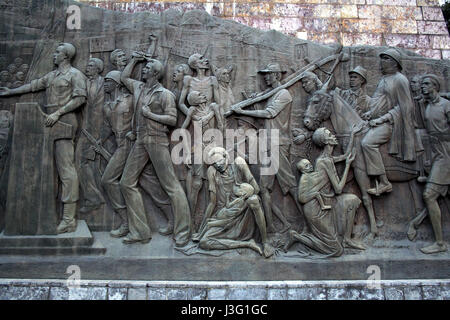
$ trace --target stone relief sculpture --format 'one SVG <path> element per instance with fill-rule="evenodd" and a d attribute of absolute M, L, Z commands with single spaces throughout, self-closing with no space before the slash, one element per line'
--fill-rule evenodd
<path fill-rule="evenodd" d="M 314 94 L 305 114 L 304 123 L 308 129 L 316 129 L 323 120 L 330 119 L 336 134 L 345 138 L 351 131 L 352 126 L 364 128 L 355 135 L 356 156 L 353 166 L 356 181 L 360 187 L 363 202 L 369 216 L 371 237 L 378 235 L 378 228 L 384 224 L 380 219 L 377 223 L 370 193 L 380 194 L 382 188 L 386 191 L 391 190 L 390 184 L 384 184 L 383 187 L 371 188 L 369 177 L 377 173 L 389 183 L 387 175 L 391 174 L 396 181 L 409 181 L 419 175 L 414 161 L 416 149 L 416 138 L 413 127 L 413 107 L 409 89 L 409 82 L 399 71 L 401 58 L 394 49 L 389 49 L 380 55 L 381 67 L 387 73 L 380 81 L 373 98 L 370 99 L 370 110 L 361 116 L 344 100 L 337 94 L 328 95 Z M 406 142 L 399 138 L 390 145 L 388 152 L 400 152 L 401 156 L 406 156 L 406 151 L 410 162 L 400 162 L 396 159 L 387 157 L 382 158 L 378 149 L 381 142 L 377 143 L 377 132 L 386 127 L 386 139 L 390 138 L 391 126 L 389 121 L 393 121 L 397 121 L 400 130 L 408 130 L 408 136 L 404 132 L 403 137 L 411 139 Z M 387 172 L 376 161 L 396 161 L 392 169 Z M 402 104 L 403 112 L 410 112 L 403 118 L 398 105 Z M 368 118 L 368 116 L 377 118 L 369 123 L 361 118 Z M 387 80 L 396 82 L 397 86 L 387 85 Z M 375 117 L 375 112 L 381 112 L 385 116 Z M 411 144 L 414 144 L 414 156 L 412 153 Z M 408 148 L 401 147 L 408 142 Z M 374 167 L 369 170 L 366 166 Z M 402 131 L 397 132 L 400 136 Z M 395 59 L 389 56 L 394 55 Z"/>
<path fill-rule="evenodd" d="M 103 197 L 100 188 L 100 155 L 95 152 L 96 143 L 100 137 L 100 131 L 103 124 L 104 87 L 104 78 L 100 75 L 103 71 L 103 61 L 97 58 L 91 58 L 88 62 L 86 69 L 86 73 L 87 79 L 86 83 L 87 91 L 87 100 L 85 105 L 82 110 L 82 115 L 81 134 L 77 143 L 77 147 L 76 154 L 78 158 L 78 162 L 80 185 L 83 196 L 83 204 L 79 210 L 82 213 L 87 213 L 100 208 L 104 203 Z"/>
<path fill-rule="evenodd" d="M 351 238 L 355 215 L 356 211 L 362 201 L 356 195 L 342 193 L 351 164 L 356 156 L 351 152 L 353 143 L 349 144 L 347 153 L 340 157 L 332 157 L 333 148 L 338 144 L 336 137 L 326 128 L 318 128 L 311 137 L 316 145 L 324 148 L 322 153 L 316 160 L 316 171 L 300 178 L 298 196 L 300 201 L 304 204 L 304 214 L 310 232 L 304 231 L 300 234 L 293 230 L 289 231 L 289 240 L 285 247 L 285 251 L 295 242 L 299 242 L 312 249 L 328 256 L 341 256 L 344 250 L 344 246 L 357 249 L 365 249 L 365 247 Z M 334 163 L 344 160 L 346 164 L 343 176 L 339 179 Z M 343 235 L 343 241 L 339 241 L 338 232 L 339 226 Z M 324 206 L 318 198 L 324 200 L 331 205 Z M 305 169 L 309 166 L 304 162 L 298 166 Z"/>
<path fill-rule="evenodd" d="M 193 106 L 188 107 L 186 104 L 188 95 L 193 91 L 201 93 L 207 100 L 203 103 L 206 107 L 216 109 L 215 114 L 223 114 L 223 111 L 217 109 L 221 108 L 220 103 L 219 85 L 215 76 L 207 76 L 206 73 L 210 67 L 208 59 L 199 53 L 195 53 L 189 57 L 188 64 L 191 69 L 194 70 L 194 76 L 185 75 L 183 81 L 183 86 L 178 103 L 178 107 L 188 118 L 198 109 Z M 203 185 L 203 181 L 206 177 L 205 164 L 196 164 L 194 163 L 189 170 L 186 180 L 186 186 L 190 207 L 191 213 L 194 214 L 197 206 L 198 195 Z M 202 127 L 202 131 L 211 128 L 219 128 L 223 133 L 223 120 L 221 115 L 213 120 L 204 122 L 208 127 Z M 213 143 L 211 140 L 206 142 L 200 141 L 204 148 Z M 214 103 L 216 105 L 210 105 Z"/>
<path fill-rule="evenodd" d="M 446 197 L 449 189 L 450 177 L 450 102 L 444 99 L 439 96 L 440 86 L 438 78 L 434 74 L 429 74 L 422 77 L 421 86 L 423 95 L 426 102 L 425 119 L 425 124 L 427 132 L 429 136 L 432 153 L 432 165 L 423 195 L 435 236 L 435 243 L 420 250 L 427 254 L 446 251 L 447 247 L 443 240 L 441 220 L 441 211 L 437 199 L 441 196 Z"/>
<path fill-rule="evenodd" d="M 127 207 L 129 234 L 124 238 L 123 243 L 148 242 L 151 238 L 151 231 L 148 224 L 142 197 L 137 187 L 138 180 L 146 164 L 150 161 L 154 168 L 162 187 L 166 192 L 171 200 L 174 218 L 174 235 L 177 247 L 186 245 L 190 238 L 191 230 L 190 211 L 185 193 L 176 177 L 169 151 L 168 126 L 176 125 L 177 112 L 174 95 L 159 83 L 162 76 L 163 66 L 158 60 L 149 59 L 142 71 L 143 82 L 131 79 L 130 75 L 137 62 L 145 60 L 144 56 L 139 53 L 135 53 L 130 62 L 121 74 L 121 80 L 133 95 L 135 107 L 134 124 L 137 138 L 127 159 L 120 183 L 121 188 Z"/>
<path fill-rule="evenodd" d="M 133 97 L 120 80 L 121 72 L 116 70 L 112 70 L 106 75 L 104 88 L 105 94 L 105 103 L 103 109 L 103 115 L 104 123 L 102 127 L 100 139 L 100 146 L 108 139 L 110 135 L 114 135 L 117 144 L 117 148 L 110 158 L 101 179 L 103 187 L 110 201 L 113 210 L 120 218 L 120 224 L 118 228 L 109 232 L 112 237 L 122 237 L 127 235 L 129 231 L 128 224 L 127 208 L 119 184 L 126 161 L 131 149 L 132 143 L 132 122 L 134 113 L 133 104 Z M 102 150 L 97 147 L 96 151 L 101 154 Z M 104 149 L 103 153 L 108 152 Z"/>
<path fill-rule="evenodd" d="M 381 70 L 384 76 L 379 83 L 370 104 L 370 110 L 363 114 L 362 118 L 369 121 L 371 128 L 365 135 L 361 143 L 366 164 L 367 174 L 376 177 L 376 187 L 367 189 L 367 193 L 378 196 L 382 193 L 392 191 L 392 186 L 387 177 L 385 170 L 383 161 L 379 149 L 380 145 L 390 141 L 389 153 L 401 161 L 409 161 L 414 162 L 416 159 L 416 138 L 414 130 L 414 107 L 410 93 L 409 83 L 405 76 L 400 73 L 402 69 L 401 59 L 399 53 L 394 49 L 389 49 L 380 54 L 381 65 Z"/>
<path fill-rule="evenodd" d="M 357 67 L 350 71 L 349 70 L 349 75 L 350 79 L 349 84 L 350 88 L 345 90 L 341 90 L 338 88 L 336 88 L 337 91 L 348 104 L 355 109 L 359 116 L 368 111 L 369 111 L 369 99 L 370 97 L 366 94 L 365 87 L 367 83 L 367 70 L 360 66 Z"/>
<path fill-rule="evenodd" d="M 230 164 L 228 153 L 221 146 L 210 149 L 209 155 L 211 164 L 207 171 L 209 186 L 210 198 L 199 232 L 193 236 L 194 241 L 199 241 L 199 247 L 207 250 L 218 249 L 250 248 L 267 258 L 274 254 L 274 249 L 268 241 L 265 216 L 258 195 L 260 189 L 243 158 L 237 157 L 234 162 Z M 263 249 L 253 240 L 256 229 L 260 232 Z"/>
<path fill-rule="evenodd" d="M 448 142 L 450 112 L 446 93 L 440 93 L 442 79 L 432 74 L 414 76 L 410 83 L 401 72 L 410 67 L 403 61 L 409 59 L 393 48 L 366 51 L 379 60 L 382 74 L 374 93 L 370 96 L 372 73 L 355 48 L 324 48 L 315 62 L 307 56 L 287 72 L 280 66 L 294 61 L 284 46 L 267 51 L 268 40 L 264 46 L 238 37 L 213 45 L 200 43 L 212 32 L 199 29 L 194 34 L 176 32 L 191 27 L 171 25 L 168 29 L 161 22 L 160 36 L 149 35 L 149 49 L 126 56 L 145 36 L 145 32 L 126 39 L 118 33 L 105 39 L 105 47 L 86 53 L 86 42 L 81 41 L 82 58 L 75 64 L 86 65 L 86 77 L 71 64 L 77 50 L 69 43 L 59 44 L 54 55 L 55 70 L 25 85 L 29 70 L 33 76 L 37 68 L 35 62 L 26 65 L 24 58 L 6 60 L 0 73 L 2 109 L 12 105 L 11 111 L 0 111 L 0 170 L 7 166 L 6 159 L 13 155 L 11 173 L 1 177 L 0 185 L 8 185 L 0 195 L 1 204 L 6 203 L 5 235 L 33 235 L 70 233 L 77 230 L 76 212 L 89 213 L 101 207 L 105 199 L 119 221 L 110 232 L 111 237 L 120 238 L 124 244 L 149 243 L 156 226 L 162 236 L 172 235 L 176 247 L 186 254 L 191 239 L 196 248 L 207 251 L 249 248 L 266 258 L 273 257 L 282 246 L 286 251 L 296 242 L 327 257 L 340 257 L 346 248 L 364 250 L 371 242 L 363 244 L 361 234 L 352 233 L 363 224 L 357 215 L 361 202 L 368 214 L 370 237 L 380 235 L 383 221 L 379 216 L 396 216 L 383 205 L 407 181 L 415 212 L 407 212 L 397 220 L 407 223 L 396 227 L 411 240 L 417 239 L 418 228 L 429 215 L 436 242 L 420 250 L 427 254 L 447 251 L 442 220 L 445 210 L 439 199 L 448 200 L 450 154 Z M 186 129 L 192 133 L 197 124 L 203 133 L 210 128 L 223 132 L 236 126 L 241 135 L 233 146 L 238 155 L 232 159 L 220 140 L 199 138 L 184 156 L 191 159 L 196 143 L 209 150 L 208 159 L 188 165 L 173 165 L 170 136 L 174 129 Z M 266 158 L 276 157 L 278 172 L 268 175 L 255 174 L 263 165 L 251 163 L 248 151 L 264 134 L 255 135 L 258 129 L 264 129 L 268 147 L 262 151 Z M 11 102 L 5 98 L 45 90 L 46 98 L 43 114 L 36 96 L 31 97 L 33 103 Z M 294 159 L 292 148 L 307 149 L 302 143 L 309 138 L 321 152 L 318 158 L 307 155 Z M 17 181 L 34 186 L 30 203 L 20 204 Z M 53 168 L 57 170 L 61 186 L 62 220 L 57 217 L 58 206 L 48 204 L 59 196 L 52 176 Z M 259 85 L 263 78 L 267 88 L 238 102 L 236 93 Z M 32 175 L 23 175 L 30 167 L 25 165 L 30 156 L 42 165 Z M 156 60 L 158 45 L 169 53 L 164 62 Z M 200 227 L 194 231 L 196 210 L 202 214 Z M 103 172 L 98 171 L 100 158 L 108 164 Z M 297 168 L 301 173 L 298 182 L 293 168 L 299 158 Z M 79 124 L 74 111 L 81 110 L 83 117 Z M 276 239 L 287 238 L 287 242 L 275 247 Z M 112 149 L 107 146 L 108 139 L 114 139 L 116 147 Z M 278 139 L 272 144 L 271 132 L 278 132 Z M 154 213 L 155 207 L 161 210 L 163 221 Z M 330 88 L 332 76 L 339 87 Z M 355 186 L 360 188 L 361 196 L 353 194 Z M 274 214 L 281 223 L 281 228 L 275 225 Z M 39 189 L 36 176 L 44 182 Z M 346 90 L 344 80 L 348 74 L 349 82 Z M 206 195 L 200 193 L 204 184 Z M 162 83 L 173 89 L 171 93 Z M 13 112 L 16 126 L 12 126 Z M 8 138 L 12 146 L 7 149 Z"/>
<path fill-rule="evenodd" d="M 278 162 L 279 168 L 276 175 L 262 175 L 260 179 L 261 195 L 268 226 L 269 232 L 275 232 L 272 215 L 272 210 L 283 224 L 283 232 L 290 228 L 290 224 L 280 210 L 276 207 L 272 206 L 271 192 L 276 178 L 282 189 L 284 195 L 290 194 L 294 198 L 300 213 L 301 208 L 296 197 L 296 181 L 289 160 L 289 149 L 292 142 L 290 124 L 290 118 L 292 97 L 287 89 L 282 89 L 268 100 L 265 110 L 244 110 L 240 107 L 232 110 L 239 115 L 241 115 L 264 119 L 269 141 L 272 129 L 278 130 L 279 134 L 279 157 Z M 265 69 L 258 71 L 263 74 L 267 85 L 271 88 L 280 87 L 280 83 L 282 71 L 280 65 L 276 63 L 268 64 Z M 266 151 L 270 155 L 270 148 Z"/>
<path fill-rule="evenodd" d="M 71 136 L 56 140 L 54 144 L 54 157 L 58 171 L 58 175 L 62 185 L 62 194 L 61 199 L 63 203 L 64 213 L 61 221 L 56 230 L 57 233 L 74 232 L 77 226 L 77 223 L 75 215 L 77 202 L 79 198 L 79 182 L 74 160 L 74 134 L 78 125 L 75 115 L 73 111 L 84 104 L 87 96 L 86 85 L 86 78 L 79 70 L 71 66 L 71 62 L 76 53 L 75 47 L 69 43 L 62 43 L 57 48 L 53 56 L 53 63 L 57 66 L 57 70 L 52 71 L 43 77 L 39 79 L 34 80 L 29 84 L 13 89 L 2 87 L 0 94 L 2 97 L 21 94 L 43 90 L 46 90 L 47 100 L 46 110 L 48 115 L 44 123 L 49 127 L 54 126 L 59 120 L 71 126 L 72 133 Z M 16 230 L 17 226 L 10 226 L 7 225 L 5 229 L 13 234 L 21 233 L 21 231 Z M 10 215 L 14 215 L 14 212 L 9 212 Z M 51 198 L 56 195 L 50 195 Z M 9 226 L 11 230 L 7 230 Z"/>

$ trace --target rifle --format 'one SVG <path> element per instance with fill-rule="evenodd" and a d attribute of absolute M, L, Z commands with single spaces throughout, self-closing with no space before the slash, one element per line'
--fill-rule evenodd
<path fill-rule="evenodd" d="M 104 147 L 97 142 L 97 141 L 87 130 L 83 129 L 82 128 L 82 132 L 87 138 L 92 145 L 95 146 L 98 151 L 98 152 L 108 163 L 112 156 L 111 155 Z"/>
<path fill-rule="evenodd" d="M 231 110 L 225 113 L 224 116 L 227 117 L 234 113 L 234 109 L 247 107 L 256 103 L 267 99 L 274 95 L 281 90 L 287 88 L 291 86 L 303 78 L 305 72 L 309 71 L 311 72 L 317 68 L 319 68 L 323 65 L 332 61 L 335 61 L 335 64 L 332 68 L 333 71 L 339 62 L 345 60 L 342 51 L 342 46 L 340 46 L 335 54 L 329 56 L 325 58 L 319 59 L 303 67 L 287 78 L 283 81 L 281 85 L 265 93 L 257 95 L 256 97 L 245 100 L 235 104 L 231 108 Z"/>

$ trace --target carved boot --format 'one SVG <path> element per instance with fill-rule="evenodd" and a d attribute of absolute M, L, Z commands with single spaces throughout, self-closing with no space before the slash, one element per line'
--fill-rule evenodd
<path fill-rule="evenodd" d="M 76 230 L 77 226 L 77 222 L 75 218 L 76 210 L 76 203 L 64 203 L 63 213 L 63 217 L 61 222 L 60 223 L 57 228 L 57 233 L 59 234 L 69 232 L 73 232 Z"/>
<path fill-rule="evenodd" d="M 118 209 L 117 212 L 120 217 L 121 217 L 122 221 L 118 229 L 110 231 L 110 236 L 113 237 L 118 238 L 126 236 L 129 232 L 128 220 L 127 213 L 126 209 Z"/>

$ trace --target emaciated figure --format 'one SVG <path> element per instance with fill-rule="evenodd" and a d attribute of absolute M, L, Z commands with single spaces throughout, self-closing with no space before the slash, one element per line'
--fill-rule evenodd
<path fill-rule="evenodd" d="M 208 169 L 208 176 L 210 199 L 200 228 L 200 232 L 193 237 L 193 241 L 200 241 L 199 247 L 207 250 L 216 249 L 251 248 L 267 258 L 274 254 L 274 249 L 269 243 L 267 236 L 266 223 L 258 194 L 259 187 L 244 159 L 237 157 L 234 163 L 229 163 L 228 153 L 222 147 L 213 147 L 208 154 L 212 164 Z M 259 230 L 263 246 L 262 250 L 253 240 L 256 229 Z"/>
<path fill-rule="evenodd" d="M 351 153 L 345 157 L 333 157 L 332 153 L 334 149 L 338 144 L 336 137 L 326 128 L 319 128 L 314 133 L 312 138 L 315 144 L 324 148 L 322 153 L 316 160 L 316 171 L 317 175 L 310 177 L 309 181 L 300 180 L 299 193 L 299 198 L 306 200 L 303 193 L 319 192 L 332 207 L 332 210 L 323 210 L 317 199 L 313 197 L 310 201 L 304 204 L 304 213 L 309 231 L 304 231 L 300 234 L 293 230 L 289 232 L 290 238 L 284 249 L 286 250 L 295 242 L 299 242 L 320 253 L 330 256 L 339 256 L 343 254 L 344 250 L 344 246 L 364 250 L 364 246 L 351 238 L 355 215 L 361 201 L 355 194 L 341 194 L 346 182 L 350 166 L 356 155 Z M 345 159 L 346 163 L 345 169 L 342 177 L 340 180 L 336 170 L 335 162 Z M 344 233 L 342 241 L 339 234 Z"/>

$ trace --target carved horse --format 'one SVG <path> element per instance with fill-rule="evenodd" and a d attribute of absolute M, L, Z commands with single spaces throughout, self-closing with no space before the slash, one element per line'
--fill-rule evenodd
<path fill-rule="evenodd" d="M 349 141 L 351 131 L 356 127 L 362 129 L 354 135 L 354 148 L 356 148 L 356 156 L 352 165 L 356 181 L 361 191 L 363 202 L 368 213 L 370 224 L 370 231 L 372 238 L 378 234 L 378 229 L 382 223 L 377 224 L 375 217 L 372 199 L 370 195 L 366 192 L 370 187 L 370 178 L 367 174 L 366 166 L 361 147 L 361 141 L 370 128 L 368 122 L 362 119 L 352 107 L 335 92 L 327 92 L 323 89 L 315 92 L 311 98 L 304 116 L 304 125 L 310 130 L 314 130 L 318 128 L 323 121 L 330 119 L 337 136 L 345 150 Z M 382 153 L 388 179 L 397 182 L 409 182 L 409 186 L 413 195 L 414 201 L 417 209 L 423 207 L 417 185 L 414 180 L 419 174 L 418 165 L 416 162 L 410 163 L 401 162 L 388 155 L 387 148 L 388 143 L 380 146 L 380 152 Z"/>

